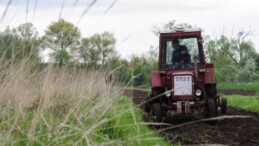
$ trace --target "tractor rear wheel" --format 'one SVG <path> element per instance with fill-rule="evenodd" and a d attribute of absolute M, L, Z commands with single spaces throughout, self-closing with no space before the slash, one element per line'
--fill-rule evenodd
<path fill-rule="evenodd" d="M 161 105 L 160 103 L 154 103 L 152 106 L 152 111 L 151 109 L 152 114 L 156 119 L 157 122 L 162 122 L 164 117 L 164 116 Z"/>
<path fill-rule="evenodd" d="M 213 117 L 217 116 L 218 112 L 217 100 L 214 98 L 208 98 L 207 103 L 207 116 L 209 117 Z"/>
<path fill-rule="evenodd" d="M 225 98 L 221 98 L 221 112 L 222 114 L 226 114 L 227 108 L 227 99 Z"/>

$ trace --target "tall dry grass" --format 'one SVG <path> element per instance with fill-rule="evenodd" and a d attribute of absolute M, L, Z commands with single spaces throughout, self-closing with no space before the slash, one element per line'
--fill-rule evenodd
<path fill-rule="evenodd" d="M 52 65 L 45 67 L 39 71 L 32 71 L 31 67 L 27 60 L 24 60 L 16 64 L 0 66 L 0 77 L 1 81 L 0 86 L 0 118 L 3 126 L 0 126 L 1 134 L 5 133 L 7 134 L 2 135 L 0 141 L 3 144 L 18 144 L 22 143 L 33 144 L 39 142 L 45 143 L 59 144 L 69 137 L 75 135 L 73 141 L 68 140 L 67 144 L 83 143 L 90 144 L 94 141 L 93 137 L 96 138 L 100 135 L 93 131 L 108 120 L 103 116 L 109 112 L 115 99 L 116 90 L 113 90 L 112 83 L 107 83 L 105 80 L 105 73 L 100 71 L 90 71 L 73 68 L 59 68 Z M 89 136 L 89 134 L 93 135 L 96 134 L 96 136 Z M 45 134 L 50 136 L 43 135 Z"/>
<path fill-rule="evenodd" d="M 141 114 L 130 100 L 120 95 L 120 90 L 114 88 L 113 83 L 106 80 L 107 71 L 97 70 L 88 71 L 90 70 L 68 67 L 59 68 L 52 64 L 43 67 L 39 67 L 28 60 L 23 60 L 17 63 L 7 62 L 2 62 L 0 66 L 0 145 L 80 145 L 152 145 L 159 144 L 166 145 L 166 143 L 153 132 L 147 128 L 146 124 L 142 122 Z"/>

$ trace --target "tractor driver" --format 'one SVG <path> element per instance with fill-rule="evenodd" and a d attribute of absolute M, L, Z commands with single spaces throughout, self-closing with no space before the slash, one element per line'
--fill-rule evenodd
<path fill-rule="evenodd" d="M 172 56 L 172 61 L 171 59 L 173 66 L 173 68 L 176 69 L 188 69 L 192 68 L 190 57 L 189 51 L 188 50 L 186 46 L 184 45 L 180 45 L 179 41 L 178 39 L 174 39 L 172 42 L 172 45 L 174 49 Z"/>

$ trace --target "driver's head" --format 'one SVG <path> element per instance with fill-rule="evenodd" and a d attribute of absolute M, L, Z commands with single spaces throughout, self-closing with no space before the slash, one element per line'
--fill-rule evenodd
<path fill-rule="evenodd" d="M 178 48 L 180 44 L 179 45 L 179 40 L 177 39 L 173 39 L 172 41 L 172 45 L 174 49 L 177 49 Z"/>

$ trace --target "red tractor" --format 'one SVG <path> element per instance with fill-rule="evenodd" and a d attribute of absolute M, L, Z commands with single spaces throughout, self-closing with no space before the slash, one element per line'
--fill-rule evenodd
<path fill-rule="evenodd" d="M 217 93 L 214 66 L 212 63 L 206 63 L 203 46 L 203 41 L 200 30 L 175 30 L 175 31 L 160 34 L 159 55 L 159 71 L 152 72 L 152 82 L 151 80 L 152 90 L 150 96 L 146 99 L 145 110 L 154 116 L 158 122 L 162 122 L 168 113 L 169 114 L 180 115 L 193 114 L 197 113 L 206 117 L 213 117 L 218 115 L 220 109 L 222 114 L 226 114 L 227 105 L 227 101 L 224 97 L 220 99 Z"/>

